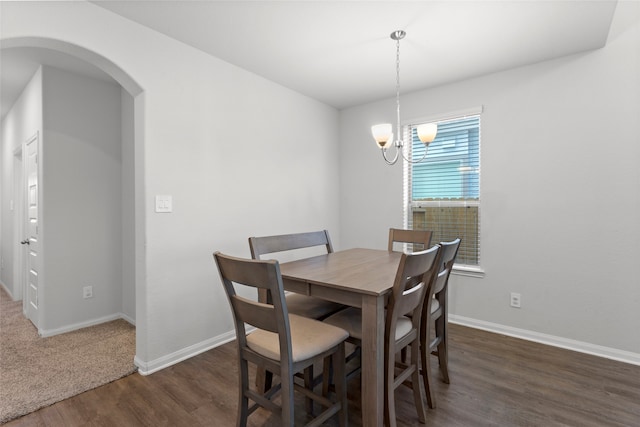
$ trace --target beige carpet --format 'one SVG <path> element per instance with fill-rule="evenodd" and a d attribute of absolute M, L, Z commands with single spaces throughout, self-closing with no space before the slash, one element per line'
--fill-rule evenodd
<path fill-rule="evenodd" d="M 136 370 L 133 361 L 135 353 L 135 328 L 124 320 L 118 320 L 47 338 L 40 338 L 34 325 L 22 315 L 22 301 L 11 301 L 7 293 L 0 286 L 0 424 L 80 393 L 110 382 L 132 373 Z"/>

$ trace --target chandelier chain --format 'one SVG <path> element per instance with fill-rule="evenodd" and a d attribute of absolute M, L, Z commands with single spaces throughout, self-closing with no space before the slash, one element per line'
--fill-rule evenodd
<path fill-rule="evenodd" d="M 397 134 L 397 140 L 402 140 L 400 125 L 400 37 L 396 41 L 397 45 L 396 54 L 396 102 L 397 124 L 396 130 Z"/>

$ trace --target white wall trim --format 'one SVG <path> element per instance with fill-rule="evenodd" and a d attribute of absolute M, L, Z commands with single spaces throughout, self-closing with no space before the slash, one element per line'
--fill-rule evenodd
<path fill-rule="evenodd" d="M 12 300 L 13 302 L 13 296 L 12 294 L 2 280 L 0 280 L 0 285 L 9 296 Z"/>
<path fill-rule="evenodd" d="M 149 362 L 145 362 L 141 360 L 136 356 L 133 363 L 138 367 L 138 373 L 146 376 L 204 352 L 234 340 L 236 337 L 235 329 L 212 338 L 187 347 Z"/>
<path fill-rule="evenodd" d="M 640 366 L 640 354 L 617 349 L 565 338 L 512 327 L 451 314 L 449 314 L 449 321 L 453 323 L 526 340 L 561 348 L 588 354 L 613 360 Z"/>
<path fill-rule="evenodd" d="M 122 313 L 116 313 L 111 315 L 110 315 L 86 321 L 68 325 L 59 328 L 47 330 L 45 329 L 39 329 L 38 332 L 40 336 L 44 338 L 53 336 L 64 333 L 69 332 L 87 327 L 96 325 L 115 320 L 122 319 L 134 325 L 135 325 L 135 321 L 128 316 Z"/>

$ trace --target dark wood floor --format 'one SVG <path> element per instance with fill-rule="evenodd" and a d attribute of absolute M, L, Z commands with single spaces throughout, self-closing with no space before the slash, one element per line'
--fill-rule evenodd
<path fill-rule="evenodd" d="M 437 381 L 437 409 L 428 411 L 427 426 L 640 426 L 640 367 L 516 339 L 456 325 L 450 325 L 450 386 Z M 7 427 L 32 426 L 235 426 L 237 390 L 235 346 L 232 342 L 146 377 L 136 374 L 84 393 L 8 423 Z M 401 388 L 397 392 L 399 426 L 420 426 L 412 404 L 412 395 L 409 389 Z M 359 391 L 357 380 L 350 383 L 350 425 L 360 426 Z M 250 416 L 250 426 L 278 426 L 278 418 L 263 409 Z M 304 401 L 299 400 L 295 406 L 304 424 Z"/>

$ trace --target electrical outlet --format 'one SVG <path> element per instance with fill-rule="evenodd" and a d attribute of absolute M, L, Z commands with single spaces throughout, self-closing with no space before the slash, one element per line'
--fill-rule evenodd
<path fill-rule="evenodd" d="M 84 287 L 83 288 L 83 297 L 84 299 L 91 298 L 93 297 L 92 286 L 86 286 Z"/>
<path fill-rule="evenodd" d="M 516 308 L 520 308 L 521 306 L 521 294 L 512 292 L 510 295 L 510 306 Z"/>

